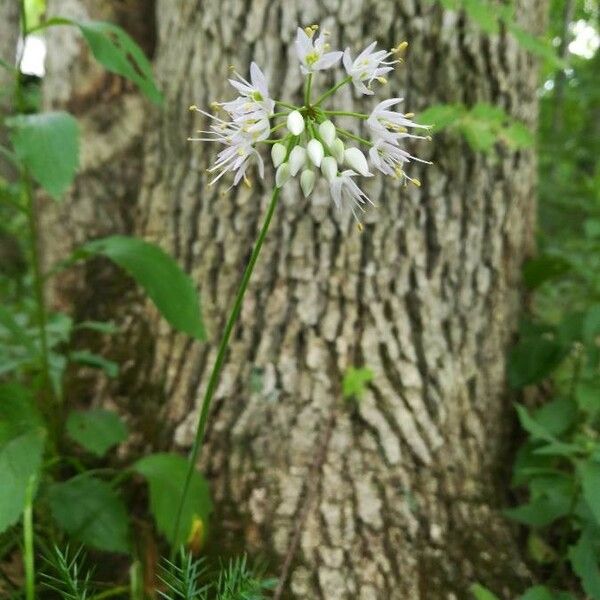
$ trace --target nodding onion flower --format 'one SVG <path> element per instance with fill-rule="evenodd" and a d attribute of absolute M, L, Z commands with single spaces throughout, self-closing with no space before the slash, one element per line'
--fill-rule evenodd
<path fill-rule="evenodd" d="M 298 179 L 304 196 L 309 197 L 314 191 L 317 179 L 321 177 L 326 180 L 334 205 L 339 209 L 348 208 L 360 224 L 359 215 L 371 201 L 354 180 L 358 177 L 371 177 L 374 169 L 407 183 L 420 184 L 419 180 L 406 174 L 403 167 L 412 162 L 429 163 L 412 155 L 404 147 L 406 140 L 432 138 L 410 132 L 416 129 L 428 130 L 429 126 L 415 123 L 413 114 L 394 111 L 403 98 L 390 98 L 379 103 L 367 114 L 325 108 L 325 102 L 342 86 L 351 82 L 358 95 L 374 95 L 372 84 L 376 81 L 383 85 L 387 82 L 386 77 L 402 60 L 401 56 L 407 45 L 406 41 L 389 50 L 376 50 L 376 42 L 371 43 L 353 60 L 349 47 L 345 52 L 330 50 L 326 32 L 317 33 L 320 27 L 313 25 L 297 31 L 295 46 L 301 71 L 306 78 L 304 105 L 298 106 L 271 98 L 267 78 L 255 62 L 251 63 L 249 82 L 237 73 L 229 82 L 240 96 L 230 101 L 211 104 L 213 108 L 224 113 L 224 119 L 193 106 L 191 108 L 211 120 L 208 129 L 199 131 L 204 137 L 188 138 L 195 141 L 212 141 L 223 145 L 215 163 L 208 171 L 213 175 L 210 185 L 232 172 L 234 186 L 243 180 L 249 186 L 250 181 L 246 174 L 251 162 L 256 161 L 260 177 L 264 177 L 264 163 L 257 146 L 270 143 L 276 188 L 281 188 L 293 179 Z M 342 58 L 347 76 L 315 100 L 311 98 L 314 73 L 335 67 Z M 337 116 L 352 117 L 364 122 L 370 134 L 369 140 L 336 126 L 333 120 Z"/>

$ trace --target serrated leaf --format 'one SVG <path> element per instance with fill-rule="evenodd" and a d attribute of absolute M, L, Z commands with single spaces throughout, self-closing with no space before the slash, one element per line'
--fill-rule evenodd
<path fill-rule="evenodd" d="M 187 540 L 194 529 L 195 520 L 200 519 L 205 526 L 213 508 L 208 484 L 200 472 L 194 471 L 182 512 L 178 538 L 173 540 L 177 509 L 179 504 L 188 466 L 187 460 L 178 454 L 158 453 L 143 458 L 136 462 L 132 468 L 146 479 L 149 485 L 150 497 L 150 509 L 155 520 L 158 528 L 172 545 L 178 547 Z"/>
<path fill-rule="evenodd" d="M 499 598 L 488 589 L 477 582 L 470 587 L 470 591 L 473 596 L 476 600 L 499 600 Z"/>
<path fill-rule="evenodd" d="M 18 158 L 27 166 L 35 180 L 54 198 L 58 200 L 71 184 L 75 175 L 79 161 L 79 135 L 77 122 L 69 113 L 59 111 L 27 115 L 19 115 L 6 120 L 7 125 L 11 128 L 11 140 Z"/>
<path fill-rule="evenodd" d="M 432 126 L 434 131 L 438 131 L 455 123 L 461 119 L 465 112 L 464 106 L 457 104 L 441 104 L 431 106 L 421 113 L 419 115 L 419 122 L 423 124 Z"/>
<path fill-rule="evenodd" d="M 134 82 L 151 101 L 158 105 L 162 104 L 162 96 L 155 84 L 151 65 L 141 49 L 125 31 L 112 23 L 97 21 L 75 21 L 74 24 L 78 26 L 87 42 L 94 56 L 105 68 Z"/>
<path fill-rule="evenodd" d="M 127 438 L 128 432 L 127 427 L 116 413 L 103 409 L 92 409 L 85 411 L 72 411 L 67 419 L 66 428 L 70 437 L 88 451 L 98 456 L 104 456 L 109 449 L 122 442 Z"/>
<path fill-rule="evenodd" d="M 45 434 L 40 415 L 33 403 L 33 398 L 28 390 L 17 384 L 2 384 L 0 390 L 0 533 L 18 521 L 23 509 L 27 487 L 32 476 L 36 477 L 40 470 L 44 448 Z"/>
<path fill-rule="evenodd" d="M 573 570 L 580 579 L 584 590 L 589 596 L 595 600 L 600 600 L 600 571 L 598 567 L 598 563 L 597 554 L 594 547 L 594 534 L 589 530 L 584 530 L 576 544 L 572 545 L 569 549 L 569 557 Z"/>
<path fill-rule="evenodd" d="M 589 460 L 578 465 L 578 471 L 581 479 L 581 483 L 583 492 L 583 496 L 596 520 L 597 524 L 600 525 L 600 464 L 592 460 Z"/>
<path fill-rule="evenodd" d="M 106 482 L 88 475 L 82 475 L 61 483 L 55 483 L 49 487 L 47 497 L 52 516 L 58 525 L 71 536 L 83 543 L 99 550 L 124 553 L 129 550 L 128 532 L 129 528 L 126 509 L 122 500 L 115 490 Z"/>
<path fill-rule="evenodd" d="M 95 255 L 105 256 L 127 271 L 146 292 L 166 320 L 176 329 L 186 333 L 199 340 L 205 340 L 205 332 L 201 316 L 199 297 L 191 278 L 184 273 L 175 261 L 159 247 L 143 240 L 124 236 L 113 236 L 89 242 L 77 252 L 83 256 Z"/>

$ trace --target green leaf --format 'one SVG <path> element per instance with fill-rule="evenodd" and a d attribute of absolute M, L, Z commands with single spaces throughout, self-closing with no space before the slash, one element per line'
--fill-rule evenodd
<path fill-rule="evenodd" d="M 118 364 L 103 357 L 87 350 L 82 350 L 78 351 L 74 351 L 69 354 L 69 359 L 73 362 L 83 364 L 103 370 L 107 376 L 113 378 L 117 377 L 119 370 Z"/>
<path fill-rule="evenodd" d="M 127 552 L 129 548 L 128 535 L 129 524 L 126 509 L 120 497 L 108 483 L 85 474 L 71 479 L 65 482 L 52 484 L 48 490 L 48 502 L 53 518 L 64 531 L 81 542 L 97 549 L 112 552 Z"/>
<path fill-rule="evenodd" d="M 364 367 L 356 368 L 351 366 L 347 368 L 344 374 L 342 386 L 344 398 L 349 399 L 353 398 L 357 400 L 361 400 L 368 383 L 373 380 L 374 375 L 370 368 Z"/>
<path fill-rule="evenodd" d="M 596 219 L 586 219 L 584 223 L 584 229 L 586 237 L 592 238 L 596 238 L 600 237 L 600 220 Z"/>
<path fill-rule="evenodd" d="M 199 298 L 191 278 L 182 271 L 174 260 L 159 247 L 139 239 L 122 236 L 113 236 L 90 242 L 82 247 L 79 252 L 84 255 L 102 255 L 110 259 L 123 268 L 143 287 L 160 312 L 173 327 L 199 340 L 205 340 L 205 332 L 201 317 Z"/>
<path fill-rule="evenodd" d="M 19 115 L 6 120 L 7 125 L 11 128 L 11 140 L 18 158 L 26 165 L 37 182 L 54 198 L 58 200 L 71 184 L 77 170 L 79 159 L 79 135 L 77 121 L 69 114 L 65 112 L 47 112 L 31 115 Z"/>
<path fill-rule="evenodd" d="M 185 480 L 188 464 L 185 458 L 176 454 L 158 453 L 142 458 L 133 465 L 133 470 L 142 475 L 149 484 L 150 498 L 150 508 L 158 528 L 165 536 L 172 546 L 178 546 L 185 542 L 194 529 L 194 522 L 200 519 L 205 530 L 210 514 L 213 508 L 208 484 L 200 472 L 194 471 L 182 512 L 179 534 L 177 540 L 173 539 L 177 510 Z"/>
<path fill-rule="evenodd" d="M 575 397 L 579 408 L 586 413 L 594 415 L 593 414 L 597 413 L 600 408 L 600 384 L 582 381 L 577 384 L 575 391 Z"/>
<path fill-rule="evenodd" d="M 434 131 L 438 131 L 453 124 L 454 124 L 462 118 L 465 112 L 464 106 L 460 104 L 442 104 L 431 106 L 421 113 L 419 115 L 419 122 L 425 124 L 431 125 Z"/>
<path fill-rule="evenodd" d="M 535 140 L 534 135 L 530 129 L 523 123 L 515 121 L 502 129 L 501 136 L 511 147 L 519 149 L 520 148 L 527 148 L 533 145 Z"/>
<path fill-rule="evenodd" d="M 466 116 L 460 123 L 460 128 L 462 133 L 473 150 L 478 151 L 489 151 L 493 147 L 497 140 L 498 136 L 496 132 L 491 128 L 489 123 Z"/>
<path fill-rule="evenodd" d="M 545 404 L 535 411 L 533 418 L 538 423 L 549 433 L 555 436 L 559 436 L 568 430 L 575 422 L 577 415 L 577 405 L 570 398 L 557 398 Z"/>
<path fill-rule="evenodd" d="M 556 600 L 556 596 L 549 589 L 544 586 L 535 586 L 528 589 L 525 594 L 521 596 L 520 600 Z"/>
<path fill-rule="evenodd" d="M 86 329 L 88 330 L 106 334 L 114 334 L 119 333 L 120 329 L 116 324 L 110 321 L 107 322 L 103 321 L 86 320 L 78 323 L 75 327 L 77 329 Z"/>
<path fill-rule="evenodd" d="M 516 345 L 510 353 L 507 368 L 508 381 L 513 388 L 520 388 L 538 382 L 546 378 L 562 361 L 568 352 L 568 347 L 553 340 L 545 338 L 532 338 L 523 340 Z"/>
<path fill-rule="evenodd" d="M 573 570 L 580 579 L 584 590 L 589 596 L 595 600 L 600 600 L 600 571 L 598 567 L 597 555 L 594 545 L 594 535 L 592 531 L 588 530 L 584 530 L 577 543 L 569 548 L 569 557 Z"/>
<path fill-rule="evenodd" d="M 476 600 L 499 600 L 499 598 L 488 589 L 478 583 L 476 583 L 470 586 L 470 591 Z"/>
<path fill-rule="evenodd" d="M 498 33 L 499 26 L 498 23 L 498 17 L 488 4 L 483 2 L 480 0 L 463 0 L 463 7 L 469 17 L 473 20 L 488 34 L 494 34 Z"/>
<path fill-rule="evenodd" d="M 154 81 L 151 65 L 141 49 L 123 29 L 111 23 L 98 21 L 75 21 L 74 23 L 80 30 L 87 42 L 95 58 L 108 70 L 124 77 L 136 84 L 140 89 L 153 103 L 160 105 L 163 99 Z"/>
<path fill-rule="evenodd" d="M 600 305 L 596 304 L 591 306 L 586 312 L 583 323 L 583 339 L 589 343 L 593 343 L 595 339 L 600 333 Z"/>
<path fill-rule="evenodd" d="M 532 54 L 537 56 L 545 60 L 556 69 L 563 69 L 568 66 L 566 62 L 559 57 L 553 47 L 544 40 L 533 35 L 525 31 L 515 23 L 508 22 L 507 26 L 509 30 L 523 48 Z"/>
<path fill-rule="evenodd" d="M 571 271 L 571 264 L 562 257 L 545 254 L 526 262 L 523 267 L 523 279 L 528 288 L 533 289 L 537 288 L 544 282 L 558 278 Z"/>
<path fill-rule="evenodd" d="M 69 436 L 87 450 L 98 456 L 104 456 L 109 449 L 122 442 L 127 438 L 128 432 L 127 428 L 118 415 L 114 412 L 103 409 L 93 409 L 86 411 L 72 411 L 67 418 L 66 428 Z"/>
<path fill-rule="evenodd" d="M 26 490 L 32 476 L 37 477 L 40 470 L 44 448 L 45 434 L 41 418 L 33 403 L 33 399 L 29 391 L 17 384 L 2 384 L 0 390 L 0 533 L 17 522 L 23 510 Z"/>
<path fill-rule="evenodd" d="M 532 527 L 545 527 L 557 519 L 568 514 L 571 506 L 569 499 L 562 496 L 543 496 L 528 503 L 504 511 L 505 514 L 512 519 Z"/>
<path fill-rule="evenodd" d="M 592 460 L 589 460 L 578 465 L 578 470 L 581 480 L 583 492 L 583 496 L 594 516 L 598 525 L 600 525 L 600 464 Z"/>

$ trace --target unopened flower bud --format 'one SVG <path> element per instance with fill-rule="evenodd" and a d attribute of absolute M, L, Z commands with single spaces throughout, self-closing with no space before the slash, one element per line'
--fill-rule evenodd
<path fill-rule="evenodd" d="M 304 195 L 307 199 L 310 194 L 313 190 L 315 184 L 316 176 L 314 172 L 309 169 L 307 169 L 302 172 L 300 179 L 300 185 Z"/>
<path fill-rule="evenodd" d="M 319 141 L 315 139 L 311 139 L 307 146 L 307 152 L 310 159 L 315 166 L 318 167 L 320 166 L 324 156 L 324 150 L 322 145 Z"/>
<path fill-rule="evenodd" d="M 337 175 L 338 169 L 337 161 L 332 156 L 326 156 L 322 161 L 321 166 L 321 170 L 325 178 L 330 182 L 334 180 Z"/>
<path fill-rule="evenodd" d="M 305 127 L 305 123 L 303 118 L 300 112 L 295 110 L 290 112 L 287 118 L 287 127 L 290 132 L 294 135 L 300 135 L 304 131 Z"/>
<path fill-rule="evenodd" d="M 290 154 L 289 161 L 290 168 L 290 172 L 291 176 L 295 176 L 306 164 L 306 149 L 303 147 L 298 145 L 293 148 Z"/>
<path fill-rule="evenodd" d="M 321 137 L 327 146 L 331 147 L 335 139 L 336 134 L 336 130 L 334 125 L 329 119 L 319 125 L 319 133 Z"/>
<path fill-rule="evenodd" d="M 345 148 L 344 144 L 340 138 L 336 138 L 330 148 L 332 154 L 339 163 L 342 163 L 344 159 L 344 152 Z"/>
<path fill-rule="evenodd" d="M 271 151 L 271 155 L 273 162 L 275 168 L 279 167 L 285 159 L 286 153 L 286 149 L 284 145 L 278 142 L 273 145 Z"/>
<path fill-rule="evenodd" d="M 275 179 L 276 183 L 276 187 L 281 188 L 289 180 L 291 176 L 289 164 L 290 163 L 286 162 L 281 164 L 277 170 Z"/>
<path fill-rule="evenodd" d="M 368 163 L 363 153 L 356 147 L 346 148 L 344 152 L 344 161 L 349 167 L 363 176 L 373 176 L 369 171 Z"/>

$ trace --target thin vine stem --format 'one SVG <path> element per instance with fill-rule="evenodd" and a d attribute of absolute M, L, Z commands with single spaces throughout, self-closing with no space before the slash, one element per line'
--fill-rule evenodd
<path fill-rule="evenodd" d="M 197 425 L 195 439 L 188 460 L 188 466 L 182 491 L 177 510 L 173 536 L 174 542 L 171 549 L 171 560 L 174 560 L 177 549 L 176 542 L 178 538 L 181 524 L 182 511 L 201 446 L 204 440 L 207 419 L 210 407 L 225 358 L 231 334 L 239 316 L 246 291 L 252 274 L 261 250 L 279 199 L 281 188 L 275 187 L 260 231 L 238 289 L 231 312 L 229 316 L 219 345 L 216 359 L 212 369 L 203 400 Z"/>
<path fill-rule="evenodd" d="M 307 78 L 306 80 L 305 95 L 304 102 L 306 107 L 310 106 L 311 95 L 312 89 L 313 73 L 309 73 Z"/>
<path fill-rule="evenodd" d="M 324 110 L 324 114 L 330 116 L 349 116 L 364 120 L 368 119 L 369 115 L 362 113 L 348 111 Z"/>
<path fill-rule="evenodd" d="M 336 127 L 336 131 L 341 135 L 354 140 L 362 143 L 365 144 L 370 147 L 373 146 L 373 143 L 369 141 L 343 129 L 338 127 Z"/>

